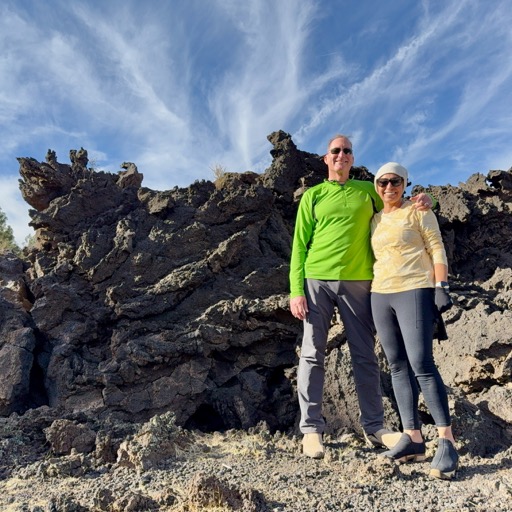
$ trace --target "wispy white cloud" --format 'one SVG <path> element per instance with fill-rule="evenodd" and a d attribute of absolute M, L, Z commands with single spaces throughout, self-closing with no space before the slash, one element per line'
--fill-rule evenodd
<path fill-rule="evenodd" d="M 512 109 L 501 100 L 511 93 L 511 60 L 505 56 L 512 50 L 510 31 L 505 11 L 512 14 L 512 7 L 501 1 L 501 9 L 491 9 L 479 2 L 464 1 L 449 3 L 429 2 L 425 1 L 421 12 L 417 12 L 416 25 L 406 37 L 397 40 L 387 59 L 376 66 L 362 71 L 361 77 L 340 93 L 336 92 L 322 100 L 313 116 L 298 128 L 296 135 L 302 139 L 313 137 L 315 132 L 322 131 L 327 124 L 356 127 L 354 140 L 357 156 L 366 159 L 362 163 L 375 168 L 386 160 L 398 160 L 413 167 L 418 166 L 417 176 L 427 176 L 437 159 L 442 169 L 442 159 L 459 170 L 465 169 L 474 158 L 453 159 L 454 146 L 478 137 L 480 126 L 498 125 L 502 134 L 510 132 L 507 125 Z M 445 172 L 436 176 L 438 181 L 445 179 Z"/>
<path fill-rule="evenodd" d="M 375 125 L 385 126 L 390 119 L 398 120 L 402 110 L 396 110 L 399 104 L 406 104 L 412 98 L 417 98 L 419 94 L 429 89 L 428 82 L 431 78 L 431 62 L 429 62 L 429 53 L 436 45 L 438 34 L 445 30 L 456 16 L 458 12 L 442 12 L 435 18 L 429 18 L 424 30 L 415 31 L 413 35 L 402 41 L 398 40 L 396 48 L 383 63 L 372 69 L 364 70 L 360 80 L 355 80 L 353 84 L 340 94 L 335 93 L 332 98 L 326 98 L 313 117 L 299 129 L 299 135 L 303 137 L 313 132 L 333 117 L 346 125 L 359 124 L 356 119 L 362 119 L 365 124 L 370 116 L 374 119 L 368 126 L 366 132 L 369 141 L 374 141 Z M 370 142 L 359 141 L 364 146 Z M 382 136 L 380 131 L 377 137 Z"/>
<path fill-rule="evenodd" d="M 0 173 L 11 178 L 17 170 L 16 156 L 30 156 L 42 160 L 48 148 L 55 149 L 60 161 L 67 162 L 69 149 L 85 147 L 97 168 L 117 173 L 123 161 L 133 161 L 145 176 L 144 185 L 157 189 L 185 186 L 197 179 L 212 179 L 211 167 L 219 163 L 231 171 L 262 170 L 270 163 L 268 133 L 280 129 L 290 132 L 301 149 L 321 153 L 329 136 L 338 131 L 352 134 L 358 163 L 374 169 L 387 160 L 401 160 L 419 178 L 443 183 L 448 169 L 461 181 L 466 173 L 502 165 L 509 158 L 512 80 L 512 37 L 508 22 L 512 16 L 512 4 L 506 0 L 496 0 L 492 7 L 474 0 L 379 3 L 363 0 L 345 10 L 332 0 L 211 0 L 181 0 L 153 3 L 124 0 L 69 2 L 64 1 L 6 0 L 0 8 Z M 478 156 L 466 148 L 486 147 Z M 3 188 L 0 208 L 7 202 Z M 11 186 L 5 189 L 10 195 L 18 192 Z"/>
<path fill-rule="evenodd" d="M 312 25 L 319 16 L 316 3 L 306 1 L 300 2 L 284 1 L 272 3 L 254 0 L 250 2 L 223 2 L 226 14 L 238 29 L 241 35 L 240 45 L 232 67 L 218 85 L 210 91 L 210 107 L 215 117 L 222 137 L 228 140 L 234 154 L 242 157 L 240 164 L 250 169 L 264 153 L 268 153 L 268 144 L 260 136 L 280 128 L 290 129 L 295 125 L 315 93 L 322 90 L 326 84 L 343 75 L 344 69 L 328 66 L 314 77 L 308 73 L 308 64 L 315 58 L 307 44 L 311 41 Z"/>
<path fill-rule="evenodd" d="M 442 12 L 434 48 L 438 49 L 437 55 L 430 59 L 432 70 L 440 69 L 440 73 L 435 73 L 426 89 L 433 96 L 437 90 L 438 105 L 431 105 L 436 117 L 430 115 L 420 122 L 415 137 L 397 149 L 397 154 L 402 154 L 406 163 L 425 165 L 432 157 L 431 152 L 436 151 L 439 160 L 445 159 L 452 162 L 457 170 L 485 172 L 494 146 L 492 136 L 484 145 L 492 151 L 476 156 L 472 148 L 481 146 L 484 136 L 483 127 L 494 126 L 499 138 L 509 132 L 512 109 L 501 101 L 512 92 L 512 66 L 509 56 L 512 43 L 509 25 L 502 13 L 498 16 L 497 11 L 484 8 L 476 10 L 473 1 L 459 4 L 462 10 L 449 14 Z M 440 92 L 451 92 L 448 98 L 440 98 Z M 446 173 L 436 179 L 446 179 Z M 503 139 L 495 147 L 502 147 Z M 442 59 L 449 59 L 448 63 L 442 63 Z M 501 44 L 496 45 L 497 38 Z"/>

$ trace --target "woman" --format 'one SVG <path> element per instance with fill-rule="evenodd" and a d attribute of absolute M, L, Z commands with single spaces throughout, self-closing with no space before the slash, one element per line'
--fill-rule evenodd
<path fill-rule="evenodd" d="M 371 299 L 373 316 L 378 335 L 390 366 L 393 387 L 404 431 L 397 445 L 381 455 L 403 462 L 424 460 L 425 456 L 425 444 L 421 434 L 418 407 L 419 390 L 418 383 L 437 428 L 439 437 L 437 450 L 431 466 L 430 475 L 442 479 L 452 479 L 459 463 L 452 431 L 446 390 L 433 358 L 433 342 L 434 326 L 440 313 L 452 306 L 447 280 L 448 271 L 446 255 L 436 217 L 432 211 L 421 212 L 414 208 L 411 202 L 404 199 L 403 194 L 408 182 L 408 171 L 398 163 L 390 162 L 380 168 L 375 177 L 375 187 L 384 204 L 384 209 L 373 217 L 372 224 L 372 236 L 371 241 L 375 259 Z"/>

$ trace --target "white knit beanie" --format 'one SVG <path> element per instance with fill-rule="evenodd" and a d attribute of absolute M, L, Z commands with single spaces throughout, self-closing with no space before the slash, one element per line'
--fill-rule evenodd
<path fill-rule="evenodd" d="M 389 173 L 397 175 L 404 179 L 404 188 L 407 187 L 408 179 L 408 172 L 406 168 L 399 164 L 395 162 L 388 162 L 379 168 L 375 176 L 374 183 L 375 187 L 377 187 L 377 180 L 382 176 Z"/>

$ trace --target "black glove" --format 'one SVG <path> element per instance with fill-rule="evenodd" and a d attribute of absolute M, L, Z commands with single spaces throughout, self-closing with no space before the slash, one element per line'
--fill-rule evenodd
<path fill-rule="evenodd" d="M 442 313 L 450 309 L 453 305 L 453 303 L 447 288 L 439 286 L 435 288 L 435 304 L 438 309 L 440 313 Z"/>

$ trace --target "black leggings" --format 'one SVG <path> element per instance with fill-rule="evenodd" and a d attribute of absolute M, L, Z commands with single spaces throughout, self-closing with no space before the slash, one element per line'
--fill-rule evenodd
<path fill-rule="evenodd" d="M 371 296 L 372 312 L 378 336 L 390 365 L 392 383 L 402 423 L 404 429 L 415 430 L 421 428 L 418 413 L 419 384 L 426 403 L 437 427 L 445 427 L 451 424 L 446 390 L 433 358 L 433 332 L 436 313 L 433 288 L 423 288 L 403 292 L 384 294 L 372 292 Z"/>

